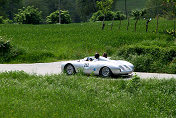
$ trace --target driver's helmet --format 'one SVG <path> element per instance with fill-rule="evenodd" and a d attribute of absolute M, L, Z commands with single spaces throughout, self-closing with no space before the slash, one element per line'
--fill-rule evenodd
<path fill-rule="evenodd" d="M 97 59 L 99 59 L 99 55 L 100 56 L 97 52 L 95 55 L 96 60 Z"/>
<path fill-rule="evenodd" d="M 107 53 L 103 53 L 103 57 L 107 58 Z"/>

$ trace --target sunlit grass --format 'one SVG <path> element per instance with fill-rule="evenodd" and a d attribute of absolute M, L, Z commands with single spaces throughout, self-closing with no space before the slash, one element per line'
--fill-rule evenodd
<path fill-rule="evenodd" d="M 61 117 L 81 117 L 92 118 L 96 117 L 100 118 L 119 117 L 134 117 L 132 118 L 141 117 L 176 117 L 176 108 L 175 104 L 176 98 L 176 87 L 175 89 L 176 82 L 174 79 L 164 80 L 158 80 L 154 79 L 148 80 L 141 80 L 137 77 L 132 80 L 114 79 L 114 80 L 106 78 L 106 79 L 101 78 L 97 77 L 77 75 L 73 76 L 58 75 L 46 76 L 41 76 L 29 75 L 22 72 L 4 73 L 0 74 L 0 117 L 13 117 L 17 118 L 22 117 L 52 117 L 56 118 Z"/>
<path fill-rule="evenodd" d="M 134 32 L 134 22 L 136 21 L 131 20 L 130 23 L 129 31 L 126 31 L 127 21 L 122 21 L 122 26 L 120 30 L 118 29 L 119 21 L 114 21 L 114 26 L 111 32 L 111 22 L 106 22 L 106 26 L 104 31 L 101 30 L 101 22 L 89 23 L 81 23 L 65 25 L 20 25 L 16 24 L 10 25 L 0 25 L 0 36 L 6 37 L 12 44 L 23 52 L 23 54 L 16 58 L 12 59 L 10 63 L 19 63 L 48 62 L 60 60 L 79 59 L 89 55 L 94 55 L 95 52 L 99 52 L 101 54 L 106 51 L 111 57 L 118 49 L 125 45 L 129 45 L 139 43 L 151 44 L 152 42 L 156 45 L 160 45 L 165 47 L 168 46 L 175 45 L 172 40 L 168 41 L 171 37 L 165 34 L 161 33 L 156 34 L 154 32 L 156 28 L 156 22 L 154 19 L 149 25 L 149 31 L 147 34 L 145 31 L 145 19 L 138 22 L 137 28 L 137 32 Z M 173 21 L 161 20 L 159 24 L 159 32 L 163 32 L 163 30 L 168 29 L 172 29 L 173 25 Z"/>

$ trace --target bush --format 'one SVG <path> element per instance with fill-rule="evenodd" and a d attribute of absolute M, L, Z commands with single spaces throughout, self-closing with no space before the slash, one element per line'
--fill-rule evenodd
<path fill-rule="evenodd" d="M 163 31 L 163 33 L 173 36 L 174 36 L 174 29 L 167 29 Z"/>
<path fill-rule="evenodd" d="M 46 20 L 47 18 L 46 22 L 49 24 L 52 24 L 59 23 L 59 10 L 56 11 L 52 13 L 48 16 L 47 16 Z M 71 19 L 70 15 L 68 11 L 65 11 L 61 10 L 61 24 L 67 24 L 71 23 Z"/>
<path fill-rule="evenodd" d="M 129 81 L 128 81 L 126 89 L 128 92 L 133 93 L 137 91 L 141 85 L 141 81 L 140 77 L 139 77 L 136 75 L 134 75 L 132 79 Z"/>
<path fill-rule="evenodd" d="M 176 67 L 176 60 L 175 62 L 176 54 L 176 49 L 175 47 L 165 48 L 155 46 L 151 46 L 135 45 L 130 45 L 132 46 L 124 47 L 119 50 L 117 55 L 124 58 L 125 59 L 129 61 L 135 65 L 135 71 L 144 72 L 163 72 L 172 73 L 176 73 L 175 69 Z"/>
<path fill-rule="evenodd" d="M 175 47 L 165 48 L 160 47 L 156 46 L 151 46 L 135 45 L 131 45 L 127 47 L 122 47 L 124 48 L 120 49 L 118 54 L 121 55 L 123 55 L 123 57 L 128 58 L 130 54 L 135 55 L 135 54 L 138 55 L 152 55 L 153 59 L 159 60 L 158 59 L 163 60 L 163 62 L 169 62 L 173 60 L 174 58 L 175 56 L 176 58 L 176 49 Z"/>
<path fill-rule="evenodd" d="M 7 41 L 2 37 L 0 37 L 0 63 L 8 62 L 10 59 L 15 57 L 20 54 L 20 51 L 19 51 L 12 46 L 9 41 Z"/>
<path fill-rule="evenodd" d="M 4 21 L 5 24 L 12 24 L 14 22 L 12 20 L 6 19 Z"/>
<path fill-rule="evenodd" d="M 39 11 L 37 10 L 39 9 L 32 7 L 34 6 L 28 6 L 27 8 L 23 7 L 23 9 L 19 9 L 19 10 L 18 14 L 15 14 L 15 18 L 14 19 L 17 23 L 24 24 L 40 24 L 40 23 L 42 20 L 41 13 L 43 12 Z"/>
<path fill-rule="evenodd" d="M 0 16 L 0 24 L 12 24 L 13 22 L 13 21 L 8 19 L 4 19 L 3 16 Z"/>
<path fill-rule="evenodd" d="M 4 22 L 3 16 L 0 16 L 0 24 L 3 24 Z"/>
<path fill-rule="evenodd" d="M 124 20 L 125 19 L 125 15 L 118 11 L 116 12 L 108 11 L 105 17 L 106 22 L 107 21 L 109 21 L 113 20 L 114 17 L 114 20 L 121 20 L 119 19 Z M 95 12 L 90 19 L 90 21 L 94 21 L 92 22 L 99 21 L 103 21 L 104 17 L 104 13 L 103 15 L 102 11 L 98 10 L 100 11 Z"/>

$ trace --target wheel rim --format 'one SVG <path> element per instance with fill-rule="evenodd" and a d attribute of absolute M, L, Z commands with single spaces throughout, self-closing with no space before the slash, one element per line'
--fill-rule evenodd
<path fill-rule="evenodd" d="M 71 65 L 69 65 L 66 67 L 66 71 L 68 75 L 72 75 L 74 72 L 74 67 Z"/>
<path fill-rule="evenodd" d="M 106 77 L 110 76 L 110 69 L 108 67 L 104 67 L 101 72 L 102 76 L 105 77 Z"/>

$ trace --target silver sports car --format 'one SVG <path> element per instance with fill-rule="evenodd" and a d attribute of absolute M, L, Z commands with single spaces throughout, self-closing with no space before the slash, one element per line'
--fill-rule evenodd
<path fill-rule="evenodd" d="M 112 60 L 109 58 L 99 57 L 99 59 L 95 59 L 94 57 L 86 57 L 86 58 L 79 60 L 75 61 L 71 61 L 63 62 L 61 66 L 62 72 L 65 72 L 69 75 L 75 74 L 75 73 L 80 71 L 81 70 L 86 74 L 91 74 L 93 73 L 95 75 L 101 75 L 103 77 L 108 77 L 112 75 L 128 75 L 132 73 L 134 69 L 134 65 L 126 61 L 120 60 Z"/>

